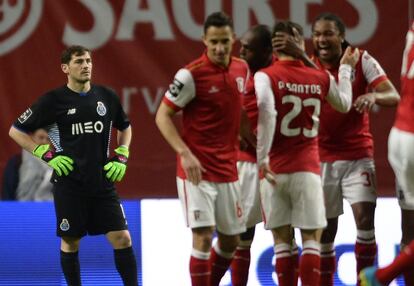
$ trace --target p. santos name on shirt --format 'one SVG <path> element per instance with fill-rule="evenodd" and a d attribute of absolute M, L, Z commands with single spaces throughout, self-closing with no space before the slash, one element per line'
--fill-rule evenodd
<path fill-rule="evenodd" d="M 303 84 L 291 83 L 282 81 L 278 81 L 278 86 L 279 90 L 287 89 L 289 92 L 296 93 L 312 94 L 316 94 L 320 95 L 322 91 L 321 90 L 321 86 L 317 84 Z"/>

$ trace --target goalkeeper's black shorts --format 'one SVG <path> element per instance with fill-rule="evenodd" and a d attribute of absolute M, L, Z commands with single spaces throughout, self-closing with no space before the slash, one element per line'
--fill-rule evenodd
<path fill-rule="evenodd" d="M 59 185 L 55 185 L 53 189 L 57 228 L 57 236 L 82 237 L 87 234 L 91 235 L 106 234 L 106 232 L 123 230 L 127 229 L 127 223 L 122 205 L 118 196 L 114 193 L 113 195 L 104 197 L 94 197 L 80 196 L 69 191 L 65 186 Z"/>

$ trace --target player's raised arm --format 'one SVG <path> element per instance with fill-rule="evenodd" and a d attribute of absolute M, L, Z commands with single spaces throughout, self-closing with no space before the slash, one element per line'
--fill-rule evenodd
<path fill-rule="evenodd" d="M 349 111 L 352 105 L 352 84 L 351 80 L 352 70 L 357 63 L 360 55 L 359 51 L 357 48 L 353 50 L 349 46 L 345 51 L 343 56 L 341 60 L 338 75 L 338 86 L 335 80 L 330 74 L 330 88 L 327 100 L 337 111 L 345 113 Z"/>

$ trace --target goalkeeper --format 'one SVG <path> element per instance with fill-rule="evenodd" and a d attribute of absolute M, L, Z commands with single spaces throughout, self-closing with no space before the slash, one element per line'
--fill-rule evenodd
<path fill-rule="evenodd" d="M 81 46 L 71 46 L 63 51 L 61 58 L 61 69 L 67 76 L 67 84 L 46 93 L 42 96 L 16 120 L 10 130 L 9 135 L 23 148 L 42 160 L 55 170 L 50 181 L 54 184 L 53 191 L 56 216 L 57 235 L 61 238 L 60 257 L 62 270 L 68 285 L 81 285 L 78 251 L 81 238 L 87 234 L 92 235 L 104 234 L 113 247 L 116 267 L 125 285 L 137 285 L 137 268 L 130 235 L 121 203 L 113 184 L 122 180 L 126 171 L 132 133 L 129 120 L 123 110 L 118 97 L 113 91 L 103 86 L 91 84 L 92 66 L 91 51 Z M 52 145 L 37 145 L 27 134 L 39 128 L 47 129 Z M 110 157 L 111 128 L 117 129 L 117 146 Z"/>

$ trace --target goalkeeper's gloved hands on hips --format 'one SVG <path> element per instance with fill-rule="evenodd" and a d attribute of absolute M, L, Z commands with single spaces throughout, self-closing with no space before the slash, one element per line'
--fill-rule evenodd
<path fill-rule="evenodd" d="M 32 152 L 33 155 L 43 160 L 44 161 L 55 170 L 58 176 L 66 175 L 70 174 L 68 173 L 73 170 L 73 161 L 70 157 L 62 155 L 56 155 L 56 153 L 51 149 L 49 144 L 44 144 L 42 145 L 38 145 Z"/>
<path fill-rule="evenodd" d="M 125 174 L 127 166 L 128 156 L 129 158 L 129 152 L 128 147 L 127 147 L 123 145 L 120 146 L 114 150 L 116 154 L 104 167 L 104 170 L 107 171 L 106 176 L 110 181 L 115 182 L 115 181 L 120 182 L 123 178 Z"/>

